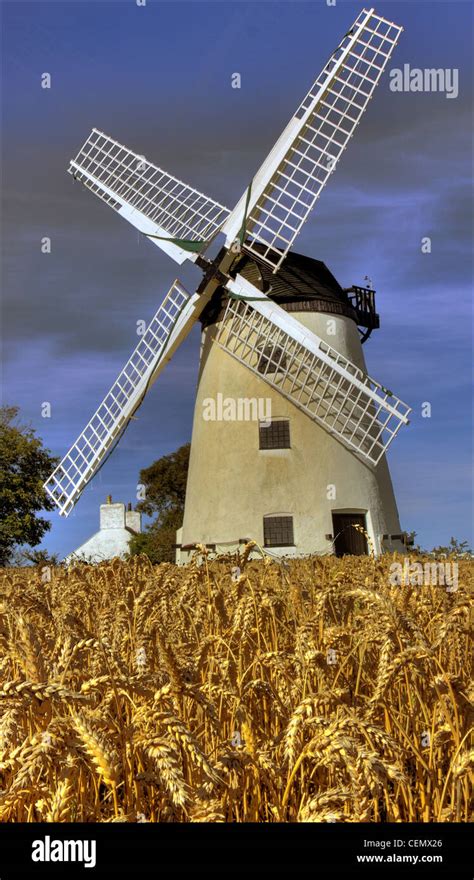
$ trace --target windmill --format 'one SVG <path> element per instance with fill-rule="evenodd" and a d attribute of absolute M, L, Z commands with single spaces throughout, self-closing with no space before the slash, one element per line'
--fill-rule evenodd
<path fill-rule="evenodd" d="M 68 516 L 84 488 L 112 450 L 147 392 L 198 319 L 203 327 L 200 365 L 183 527 L 178 534 L 178 561 L 185 561 L 197 542 L 218 549 L 233 549 L 249 535 L 276 553 L 310 553 L 334 548 L 336 552 L 366 553 L 365 530 L 377 554 L 387 540 L 393 548 L 402 538 L 385 452 L 403 424 L 408 424 L 409 407 L 367 373 L 361 344 L 378 324 L 372 285 L 343 290 L 324 265 L 290 250 L 363 115 L 403 29 L 365 8 L 340 42 L 232 212 L 94 128 L 68 169 L 70 173 L 179 264 L 189 259 L 203 272 L 202 281 L 192 295 L 176 279 L 124 368 L 92 418 L 44 485 L 62 515 Z M 269 423 L 205 421 L 202 416 L 203 401 L 221 392 L 232 397 L 270 397 L 273 415 Z M 225 237 L 214 259 L 206 255 L 221 235 Z"/>

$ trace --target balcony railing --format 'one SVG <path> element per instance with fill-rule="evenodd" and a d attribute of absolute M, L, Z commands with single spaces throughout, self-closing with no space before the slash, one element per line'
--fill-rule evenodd
<path fill-rule="evenodd" d="M 379 316 L 376 311 L 375 304 L 375 290 L 369 288 L 354 285 L 344 290 L 350 303 L 356 312 L 358 325 L 366 328 L 370 330 L 379 328 L 380 324 Z"/>

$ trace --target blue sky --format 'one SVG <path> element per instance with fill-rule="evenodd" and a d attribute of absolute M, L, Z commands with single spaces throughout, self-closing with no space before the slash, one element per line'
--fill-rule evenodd
<path fill-rule="evenodd" d="M 201 276 L 194 267 L 178 267 L 66 174 L 67 165 L 94 125 L 231 208 L 329 56 L 362 8 L 363 3 L 290 2 L 156 2 L 138 8 L 134 0 L 102 2 L 2 2 L 3 38 L 3 402 L 20 406 L 22 420 L 33 425 L 53 453 L 62 455 L 85 425 L 137 343 L 136 320 L 149 320 L 177 274 L 190 290 Z M 344 287 L 370 276 L 376 289 L 382 328 L 364 346 L 369 372 L 413 406 L 412 422 L 392 445 L 389 458 L 403 529 L 415 530 L 423 547 L 447 542 L 451 535 L 472 541 L 472 323 L 471 198 L 472 5 L 468 2 L 411 2 L 377 2 L 375 10 L 406 28 L 388 68 L 458 68 L 459 96 L 451 100 L 442 93 L 391 92 L 386 72 L 363 120 L 297 243 L 297 251 L 324 261 Z M 75 548 L 97 528 L 99 504 L 109 492 L 118 500 L 134 501 L 139 470 L 190 439 L 198 363 L 199 335 L 197 327 L 152 389 L 121 442 L 66 521 L 55 513 L 43 546 L 62 555 Z M 41 73 L 51 73 L 52 89 L 40 89 Z M 52 254 L 41 254 L 40 240 L 51 237 Z M 421 238 L 432 237 L 432 253 L 421 253 Z M 42 402 L 51 402 L 52 418 L 41 418 Z M 432 418 L 421 418 L 421 404 L 431 402 Z M 241 73 L 242 89 L 231 88 L 232 73 Z"/>

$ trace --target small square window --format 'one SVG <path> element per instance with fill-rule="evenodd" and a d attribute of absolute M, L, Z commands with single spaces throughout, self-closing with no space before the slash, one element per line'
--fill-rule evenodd
<path fill-rule="evenodd" d="M 263 422 L 259 424 L 259 448 L 263 450 L 290 448 L 290 433 L 289 420 L 279 419 L 270 422 L 270 424 Z"/>
<path fill-rule="evenodd" d="M 275 547 L 294 546 L 293 516 L 266 516 L 264 519 L 264 546 L 271 547 Z"/>

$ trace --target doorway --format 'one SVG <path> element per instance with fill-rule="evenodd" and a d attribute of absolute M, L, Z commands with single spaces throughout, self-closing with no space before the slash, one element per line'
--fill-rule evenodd
<path fill-rule="evenodd" d="M 368 555 L 367 537 L 364 533 L 354 526 L 360 527 L 366 531 L 366 515 L 357 513 L 332 513 L 333 524 L 334 544 L 334 549 L 336 557 L 341 557 L 345 555 Z"/>

